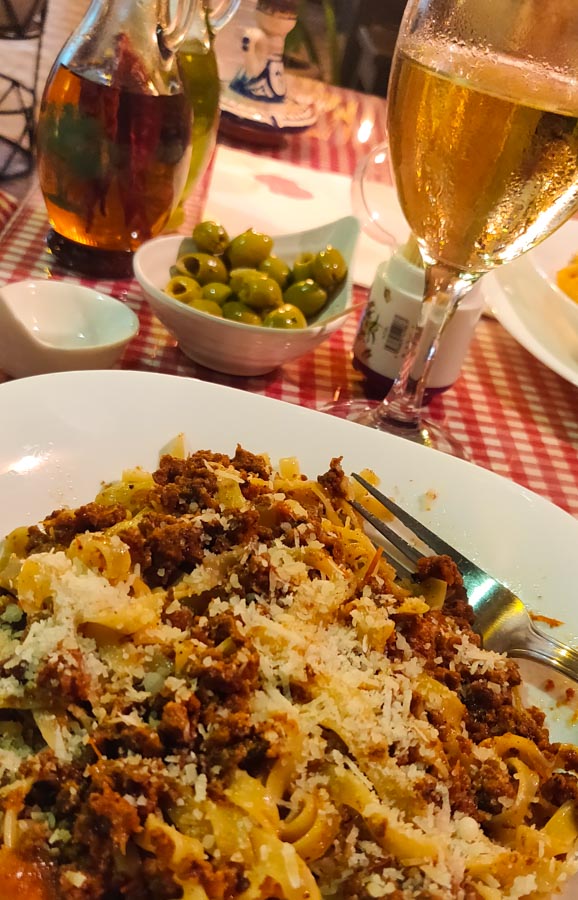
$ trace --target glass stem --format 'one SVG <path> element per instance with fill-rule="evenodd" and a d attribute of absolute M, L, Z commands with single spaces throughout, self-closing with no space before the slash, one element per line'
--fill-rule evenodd
<path fill-rule="evenodd" d="M 480 273 L 464 272 L 440 263 L 426 265 L 424 301 L 421 306 L 419 320 L 407 346 L 400 370 L 387 396 L 376 412 L 376 416 L 381 422 L 393 424 L 410 430 L 419 428 L 419 416 L 428 379 L 443 334 L 464 295 L 471 289 L 479 277 Z"/>

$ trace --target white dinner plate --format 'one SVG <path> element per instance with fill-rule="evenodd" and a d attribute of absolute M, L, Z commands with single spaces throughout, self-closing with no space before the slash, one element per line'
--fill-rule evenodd
<path fill-rule="evenodd" d="M 307 475 L 325 472 L 332 457 L 342 455 L 346 473 L 368 466 L 378 473 L 384 490 L 452 544 L 515 590 L 533 610 L 565 622 L 556 631 L 557 636 L 577 644 L 575 552 L 578 545 L 578 521 L 537 495 L 483 469 L 429 449 L 327 415 L 227 387 L 166 375 L 124 371 L 62 373 L 17 381 L 0 386 L 0 531 L 2 535 L 17 525 L 33 523 L 58 506 L 79 504 L 93 498 L 101 481 L 115 479 L 126 466 L 155 467 L 160 449 L 179 432 L 185 433 L 189 450 L 204 449 L 232 453 L 237 442 L 255 452 L 268 452 L 274 463 L 281 457 L 297 455 Z M 575 711 L 566 703 L 556 706 L 566 686 L 560 681 L 557 694 L 541 691 L 550 671 L 534 665 L 525 669 L 531 699 L 546 708 L 554 739 L 577 740 L 576 727 L 570 720 Z"/>
<path fill-rule="evenodd" d="M 578 221 L 571 220 L 548 239 L 523 257 L 484 277 L 481 282 L 486 303 L 506 330 L 527 350 L 542 363 L 573 385 L 578 386 L 578 307 L 555 287 L 555 277 L 558 270 L 567 264 L 572 256 L 578 253 Z"/>

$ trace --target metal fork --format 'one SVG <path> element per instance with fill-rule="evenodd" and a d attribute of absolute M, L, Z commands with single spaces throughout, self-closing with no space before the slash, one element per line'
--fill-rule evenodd
<path fill-rule="evenodd" d="M 446 555 L 454 560 L 462 575 L 469 602 L 475 613 L 474 629 L 481 636 L 484 648 L 516 657 L 530 659 L 546 665 L 578 682 L 578 651 L 547 635 L 535 626 L 523 602 L 503 584 L 484 571 L 458 551 L 452 547 L 356 473 L 351 476 L 357 481 L 388 510 L 418 539 L 430 550 L 423 552 L 410 544 L 381 519 L 369 512 L 357 501 L 350 501 L 352 506 L 414 566 L 420 558 L 429 555 Z M 412 573 L 410 568 L 392 557 L 392 563 L 400 575 L 407 575 Z"/>

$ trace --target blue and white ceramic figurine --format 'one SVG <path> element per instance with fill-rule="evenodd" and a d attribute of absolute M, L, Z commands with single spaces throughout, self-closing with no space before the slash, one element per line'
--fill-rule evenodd
<path fill-rule="evenodd" d="M 283 59 L 285 38 L 295 24 L 297 16 L 295 0 L 258 0 L 255 15 L 257 27 L 244 29 L 241 42 L 242 64 L 222 94 L 221 107 L 224 114 L 257 128 L 279 132 L 301 130 L 308 127 L 316 121 L 317 115 L 313 104 L 302 104 L 288 95 Z"/>
<path fill-rule="evenodd" d="M 231 90 L 251 99 L 271 103 L 282 103 L 287 96 L 283 59 L 284 44 L 286 36 L 296 23 L 296 11 L 288 7 L 275 7 L 261 0 L 256 6 L 256 22 L 258 27 L 247 29 L 242 39 L 243 65 L 230 84 Z"/>

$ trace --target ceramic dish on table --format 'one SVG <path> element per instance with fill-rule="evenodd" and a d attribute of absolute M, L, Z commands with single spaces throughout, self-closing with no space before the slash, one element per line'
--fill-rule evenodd
<path fill-rule="evenodd" d="M 309 251 L 316 252 L 330 243 L 341 252 L 348 266 L 348 275 L 324 308 L 306 329 L 282 329 L 241 323 L 209 315 L 171 298 L 163 290 L 170 278 L 170 270 L 176 261 L 183 238 L 180 234 L 152 239 L 137 250 L 134 260 L 135 275 L 153 312 L 177 340 L 182 351 L 194 361 L 216 371 L 241 376 L 254 376 L 264 374 L 314 349 L 343 325 L 353 302 L 352 289 L 351 262 L 359 234 L 359 223 L 355 217 L 348 216 L 317 228 L 274 237 L 273 253 L 290 265 L 301 252 Z"/>
<path fill-rule="evenodd" d="M 556 284 L 556 275 L 578 252 L 578 222 L 572 220 L 527 254 L 484 277 L 481 282 L 486 302 L 500 322 L 519 343 L 542 363 L 573 385 L 578 386 L 578 304 L 567 296 Z"/>
<path fill-rule="evenodd" d="M 118 361 L 127 343 L 137 334 L 139 327 L 138 318 L 127 305 L 108 295 L 71 282 L 43 279 L 11 282 L 0 289 L 0 370 L 13 377 L 19 377 L 71 370 L 109 368 Z"/>
<path fill-rule="evenodd" d="M 7 384 L 0 388 L 0 419 L 3 423 L 3 440 L 0 447 L 0 532 L 4 533 L 16 526 L 34 523 L 54 508 L 78 505 L 92 499 L 103 481 L 118 479 L 122 470 L 139 465 L 147 469 L 156 468 L 160 449 L 183 431 L 190 451 L 201 448 L 232 454 L 237 443 L 257 453 L 267 452 L 275 464 L 282 457 L 297 456 L 303 471 L 313 476 L 326 470 L 331 457 L 342 454 L 345 473 L 371 466 L 380 478 L 382 488 L 432 528 L 519 593 L 533 611 L 564 620 L 559 636 L 575 642 L 578 629 L 575 607 L 573 558 L 578 536 L 578 522 L 534 494 L 487 471 L 452 458 L 345 421 L 252 394 L 189 379 L 144 373 L 107 371 L 56 375 Z M 571 701 L 557 706 L 558 692 L 545 689 L 544 670 L 525 669 L 529 697 L 547 710 L 554 738 L 568 739 L 576 735 Z M 563 896 L 568 900 L 576 895 L 571 884 Z M 147 416 L 142 415 L 142 397 L 147 397 Z M 495 514 L 500 509 L 500 529 L 495 528 Z M 21 412 L 34 407 L 33 417 Z"/>
<path fill-rule="evenodd" d="M 297 133 L 311 127 L 319 117 L 313 102 L 305 102 L 293 97 L 287 97 L 283 103 L 269 103 L 242 96 L 226 85 L 222 89 L 220 106 L 223 118 L 229 122 L 255 130 L 257 143 L 260 136 L 265 143 L 276 143 L 286 134 Z"/>

